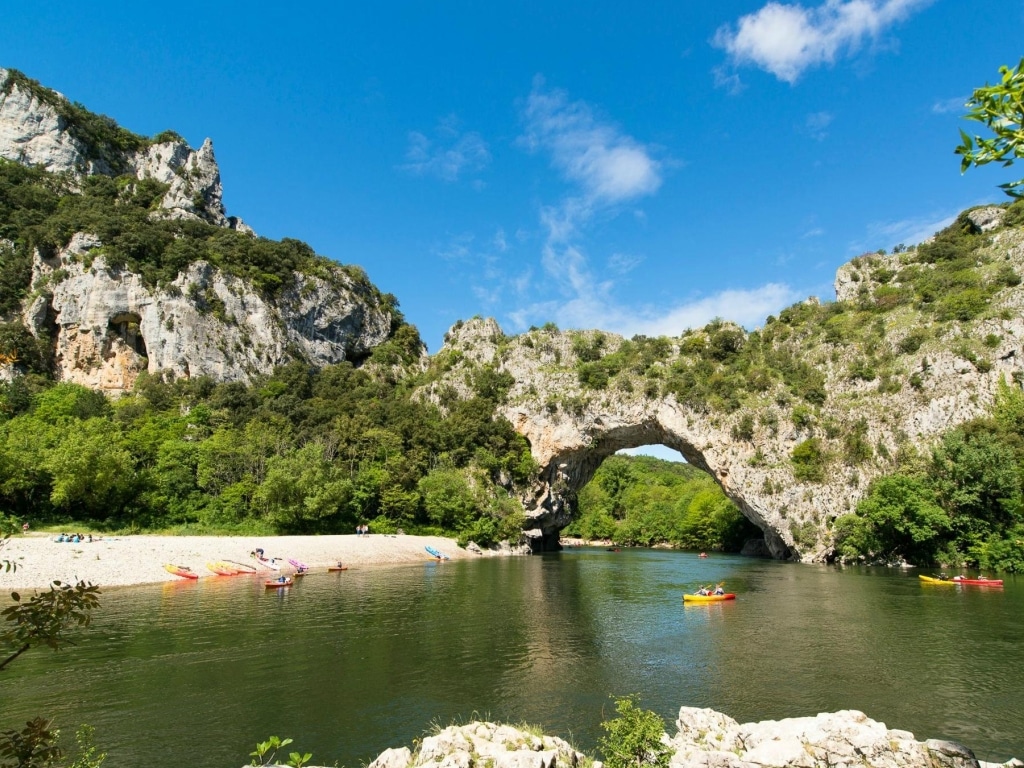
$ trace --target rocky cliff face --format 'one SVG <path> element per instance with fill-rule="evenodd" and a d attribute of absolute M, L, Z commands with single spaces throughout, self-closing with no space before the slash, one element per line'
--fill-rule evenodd
<path fill-rule="evenodd" d="M 47 285 L 26 307 L 25 324 L 37 336 L 48 332 L 55 342 L 55 366 L 61 379 L 115 394 L 130 390 L 141 371 L 187 378 L 202 375 L 228 381 L 247 381 L 293 359 L 304 359 L 320 366 L 363 357 L 389 337 L 392 316 L 367 289 L 339 271 L 330 284 L 318 277 L 297 275 L 295 283 L 271 304 L 242 280 L 220 272 L 204 262 L 196 262 L 164 288 L 148 288 L 137 274 L 107 268 L 102 255 L 90 260 L 88 253 L 101 245 L 93 236 L 76 234 L 69 246 L 51 259 L 35 258 L 33 285 Z M 47 283 L 47 278 L 61 271 L 61 280 Z"/>
<path fill-rule="evenodd" d="M 1024 381 L 1024 292 L 1017 284 L 1024 269 L 1024 229 L 1000 226 L 1003 208 L 971 213 L 974 228 L 992 239 L 976 256 L 979 270 L 1002 270 L 1007 287 L 997 290 L 986 310 L 971 320 L 940 320 L 907 302 L 888 312 L 884 301 L 904 289 L 896 270 L 910 254 L 863 256 L 838 270 L 836 304 L 821 307 L 815 299 L 792 308 L 755 335 L 720 323 L 674 339 L 627 341 L 613 334 L 539 329 L 509 339 L 493 320 L 474 320 L 454 327 L 433 363 L 440 376 L 422 394 L 441 402 L 452 393 L 469 397 L 468 372 L 485 366 L 509 374 L 515 380 L 499 412 L 528 440 L 541 471 L 536 486 L 520 494 L 532 523 L 528 533 L 535 549 L 557 547 L 558 532 L 573 519 L 576 495 L 606 457 L 620 449 L 663 443 L 712 475 L 752 522 L 760 527 L 773 557 L 819 561 L 831 558 L 831 526 L 836 517 L 852 512 L 873 478 L 891 470 L 898 455 L 927 449 L 941 432 L 988 411 L 1000 383 Z M 729 368 L 737 349 L 756 340 L 758 352 Z M 935 265 L 913 265 L 906 277 L 926 275 Z M 801 388 L 813 390 L 804 401 L 792 394 Z M 815 316 L 815 323 L 799 324 L 802 316 Z"/>
<path fill-rule="evenodd" d="M 111 269 L 101 251 L 103 243 L 92 234 L 78 233 L 57 253 L 33 253 L 31 291 L 23 306 L 23 321 L 34 335 L 52 339 L 56 377 L 112 393 L 128 391 L 142 371 L 184 377 L 205 375 L 220 380 L 247 381 L 295 358 L 320 366 L 363 357 L 391 335 L 393 315 L 374 288 L 324 259 L 317 276 L 296 274 L 293 283 L 271 299 L 244 281 L 201 261 L 193 263 L 170 283 L 157 288 L 127 269 Z M 209 139 L 196 151 L 172 133 L 150 140 L 128 133 L 106 118 L 91 114 L 21 75 L 0 68 L 0 157 L 78 179 L 91 173 L 151 179 L 167 187 L 149 217 L 197 220 L 252 236 L 252 230 L 236 218 L 225 215 L 220 174 Z M 0 243 L 0 248 L 14 249 L 13 243 Z"/>
<path fill-rule="evenodd" d="M 174 218 L 195 218 L 221 226 L 249 230 L 240 220 L 226 216 L 222 198 L 222 186 L 211 140 L 207 138 L 199 150 L 192 150 L 183 139 L 176 137 L 161 141 L 138 140 L 136 149 L 125 149 L 95 146 L 78 130 L 73 119 L 65 116 L 67 100 L 59 93 L 11 76 L 10 71 L 0 67 L 0 157 L 27 165 L 41 166 L 49 172 L 76 176 L 96 174 L 113 175 L 130 174 L 140 179 L 149 178 L 171 186 L 160 203 L 159 214 Z"/>

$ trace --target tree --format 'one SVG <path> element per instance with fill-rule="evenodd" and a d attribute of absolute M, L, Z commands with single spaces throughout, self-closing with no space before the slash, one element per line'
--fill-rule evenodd
<path fill-rule="evenodd" d="M 600 723 L 607 734 L 599 740 L 599 745 L 606 758 L 605 764 L 610 768 L 641 768 L 645 766 L 664 768 L 668 765 L 672 751 L 662 740 L 664 725 L 662 718 L 652 711 L 642 709 L 637 705 L 637 696 L 627 696 L 616 700 L 616 707 L 619 717 Z"/>
<path fill-rule="evenodd" d="M 91 622 L 91 613 L 99 604 L 99 587 L 82 582 L 72 586 L 55 580 L 47 593 L 38 593 L 24 602 L 16 591 L 11 593 L 12 605 L 3 610 L 0 615 L 13 626 L 0 635 L 0 644 L 8 655 L 0 663 L 0 672 L 33 645 L 44 644 L 57 651 L 68 642 L 63 635 L 71 625 L 86 626 Z M 59 731 L 52 728 L 51 721 L 38 717 L 27 722 L 22 730 L 7 730 L 0 732 L 0 768 L 41 768 L 52 765 L 64 755 L 57 743 Z M 96 755 L 91 743 L 91 729 L 82 729 L 78 732 L 79 754 L 73 765 L 99 766 L 106 755 Z"/>
<path fill-rule="evenodd" d="M 962 144 L 956 148 L 955 153 L 962 156 L 961 169 L 962 173 L 972 166 L 979 166 L 996 161 L 1002 162 L 1004 167 L 1012 165 L 1016 159 L 1024 157 L 1024 59 L 1013 69 L 1007 66 L 1000 67 L 1001 82 L 976 89 L 966 104 L 970 110 L 964 118 L 984 123 L 995 135 L 990 138 L 971 136 L 961 129 Z M 1024 178 L 1016 181 L 999 185 L 1007 195 L 1017 198 L 1024 196 Z"/>

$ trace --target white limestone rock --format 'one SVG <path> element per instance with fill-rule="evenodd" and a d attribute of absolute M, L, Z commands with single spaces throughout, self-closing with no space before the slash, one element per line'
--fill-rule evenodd
<path fill-rule="evenodd" d="M 299 356 L 317 367 L 367 355 L 390 335 L 391 315 L 339 268 L 331 285 L 320 277 L 296 275 L 295 284 L 270 303 L 243 280 L 221 272 L 205 262 L 196 262 L 164 288 L 148 287 L 137 273 L 108 268 L 103 256 L 90 254 L 101 245 L 93 235 L 75 235 L 66 249 L 47 260 L 37 253 L 33 265 L 35 297 L 24 306 L 23 321 L 36 336 L 49 331 L 55 340 L 56 377 L 112 394 L 129 391 L 142 371 L 179 378 L 206 376 L 222 381 L 247 381 Z"/>
<path fill-rule="evenodd" d="M 940 741 L 917 742 L 909 732 L 889 729 L 858 711 L 848 710 L 808 717 L 740 724 L 712 710 L 682 707 L 677 721 L 678 733 L 668 741 L 675 751 L 671 759 L 672 768 L 719 766 L 734 768 L 787 768 L 834 768 L 838 766 L 869 768 L 933 768 L 937 765 L 947 768 L 978 768 L 979 764 L 970 750 L 962 745 Z"/>
<path fill-rule="evenodd" d="M 0 157 L 27 165 L 40 166 L 53 173 L 68 173 L 75 177 L 94 174 L 112 174 L 113 170 L 107 162 L 90 156 L 89 148 L 76 138 L 53 105 L 42 100 L 30 90 L 17 85 L 6 88 L 9 71 L 0 67 Z M 173 218 L 192 218 L 250 233 L 251 229 L 240 220 L 226 215 L 222 199 L 222 189 L 219 168 L 214 157 L 212 142 L 207 138 L 198 150 L 193 150 L 183 140 L 174 139 L 151 144 L 137 151 L 121 153 L 117 169 L 140 178 L 150 178 L 171 186 L 162 199 L 157 215 Z M 65 99 L 60 93 L 51 92 L 54 99 Z"/>

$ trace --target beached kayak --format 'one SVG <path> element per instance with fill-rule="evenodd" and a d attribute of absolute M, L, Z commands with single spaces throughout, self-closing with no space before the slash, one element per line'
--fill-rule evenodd
<path fill-rule="evenodd" d="M 206 563 L 206 567 L 215 574 L 229 576 L 237 574 L 241 572 L 232 565 L 218 561 L 216 562 L 210 562 Z"/>
<path fill-rule="evenodd" d="M 728 593 L 720 595 L 707 595 L 685 594 L 683 596 L 684 602 L 697 603 L 704 603 L 719 602 L 729 600 L 733 600 L 737 597 L 735 593 Z"/>
<path fill-rule="evenodd" d="M 266 580 L 264 585 L 268 588 L 272 588 L 287 587 L 293 585 L 293 580 L 289 577 L 285 577 L 284 580 L 276 579 Z"/>
<path fill-rule="evenodd" d="M 173 564 L 164 564 L 164 569 L 173 574 L 183 578 L 192 579 L 198 579 L 199 575 L 191 570 L 190 567 Z"/>
<path fill-rule="evenodd" d="M 443 554 L 433 547 L 429 546 L 426 546 L 425 549 L 433 558 L 440 560 L 447 560 L 450 558 L 448 556 Z"/>

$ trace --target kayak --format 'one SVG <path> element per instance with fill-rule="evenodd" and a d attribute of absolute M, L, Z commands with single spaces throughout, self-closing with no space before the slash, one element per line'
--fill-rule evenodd
<path fill-rule="evenodd" d="M 956 583 L 950 579 L 944 579 L 926 576 L 924 575 L 918 575 L 921 582 L 925 584 L 938 585 L 953 585 Z"/>
<path fill-rule="evenodd" d="M 1003 586 L 1003 580 L 999 579 L 993 579 L 981 578 L 971 579 L 963 577 L 955 576 L 952 579 L 953 583 L 980 586 Z"/>
<path fill-rule="evenodd" d="M 348 566 L 329 566 L 327 570 L 330 572 L 335 572 L 346 571 L 348 570 Z"/>
<path fill-rule="evenodd" d="M 210 562 L 206 563 L 206 567 L 215 574 L 229 576 L 241 573 L 241 571 L 229 564 L 219 561 L 215 562 Z"/>
<path fill-rule="evenodd" d="M 440 560 L 449 560 L 449 557 L 440 552 L 436 549 L 430 546 L 425 546 L 425 550 L 434 558 Z"/>
<path fill-rule="evenodd" d="M 728 593 L 720 595 L 707 595 L 685 594 L 683 596 L 684 602 L 697 603 L 704 603 L 719 602 L 729 600 L 733 600 L 737 597 L 735 593 Z"/>
<path fill-rule="evenodd" d="M 248 574 L 252 574 L 257 572 L 256 567 L 250 564 L 242 563 L 235 561 L 217 561 L 234 568 L 239 575 L 243 573 Z"/>
<path fill-rule="evenodd" d="M 258 564 L 268 568 L 276 571 L 280 570 L 281 566 L 277 564 L 274 560 L 266 558 L 255 558 Z"/>
<path fill-rule="evenodd" d="M 288 561 L 291 565 L 299 571 L 303 571 L 303 572 L 308 570 L 308 566 L 304 563 L 295 559 L 289 558 Z"/>
<path fill-rule="evenodd" d="M 198 579 L 199 575 L 186 566 L 182 566 L 173 564 L 164 564 L 164 569 L 173 574 L 188 579 Z"/>
<path fill-rule="evenodd" d="M 291 577 L 287 577 L 282 581 L 276 579 L 266 580 L 264 585 L 268 588 L 274 588 L 287 587 L 292 585 L 293 581 Z"/>
<path fill-rule="evenodd" d="M 1003 586 L 1003 580 L 982 578 L 973 579 L 957 576 L 947 579 L 943 579 L 919 575 L 919 579 L 924 583 L 928 584 L 951 585 L 955 585 L 959 584 L 963 585 L 982 586 Z"/>

